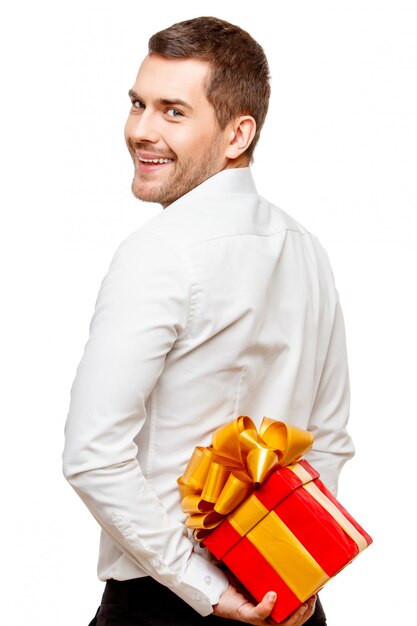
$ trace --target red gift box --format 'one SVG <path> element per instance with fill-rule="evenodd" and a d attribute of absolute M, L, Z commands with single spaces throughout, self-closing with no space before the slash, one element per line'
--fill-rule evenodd
<path fill-rule="evenodd" d="M 263 485 L 258 489 L 204 539 L 203 543 L 216 557 L 224 562 L 257 601 L 261 600 L 267 591 L 275 590 L 277 594 L 277 600 L 271 616 L 276 622 L 282 621 L 312 595 L 321 589 L 326 582 L 349 563 L 372 542 L 371 538 L 340 504 L 319 479 L 319 475 L 306 460 L 302 460 L 298 463 L 275 471 Z"/>
<path fill-rule="evenodd" d="M 264 418 L 258 431 L 250 418 L 242 416 L 214 431 L 212 447 L 197 447 L 182 477 L 178 479 L 183 511 L 189 515 L 186 521 L 187 527 L 194 529 L 194 536 L 231 570 L 257 602 L 269 591 L 277 592 L 277 600 L 271 616 L 277 622 L 282 621 L 316 592 L 372 542 L 371 538 L 341 505 L 320 480 L 318 472 L 301 457 L 313 445 L 313 437 L 311 433 L 269 418 Z"/>

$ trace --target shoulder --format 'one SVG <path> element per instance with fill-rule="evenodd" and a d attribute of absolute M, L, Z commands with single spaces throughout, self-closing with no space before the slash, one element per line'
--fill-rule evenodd
<path fill-rule="evenodd" d="M 116 258 L 122 257 L 125 258 L 145 258 L 149 259 L 158 258 L 162 258 L 171 259 L 176 253 L 175 247 L 170 239 L 164 231 L 164 229 L 158 228 L 158 223 L 151 221 L 144 224 L 126 236 L 120 243 L 116 249 L 114 256 Z"/>
<path fill-rule="evenodd" d="M 266 203 L 274 214 L 273 219 L 275 232 L 285 231 L 298 241 L 299 247 L 303 250 L 305 255 L 314 263 L 319 270 L 322 278 L 326 278 L 329 284 L 334 284 L 334 277 L 329 256 L 325 248 L 318 237 L 293 217 L 277 206 L 261 198 L 262 202 Z"/>
<path fill-rule="evenodd" d="M 141 290 L 151 291 L 158 286 L 161 291 L 167 292 L 172 289 L 189 291 L 189 270 L 187 261 L 180 252 L 173 247 L 170 242 L 158 233 L 148 229 L 145 224 L 126 236 L 120 243 L 112 256 L 104 282 L 104 286 L 109 284 L 118 285 L 118 289 L 124 287 L 128 289 L 137 288 Z"/>
<path fill-rule="evenodd" d="M 314 238 L 316 237 L 303 225 L 288 213 L 275 204 L 260 196 L 260 202 L 263 206 L 268 207 L 272 217 L 271 218 L 277 230 L 289 230 L 297 232 L 301 235 L 308 235 Z"/>

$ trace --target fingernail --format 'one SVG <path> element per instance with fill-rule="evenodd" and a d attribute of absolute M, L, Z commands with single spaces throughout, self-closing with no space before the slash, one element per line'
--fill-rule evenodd
<path fill-rule="evenodd" d="M 274 592 L 270 592 L 268 595 L 268 601 L 271 602 L 275 602 L 277 597 L 276 593 Z"/>
<path fill-rule="evenodd" d="M 300 607 L 300 614 L 303 615 L 306 611 L 308 607 L 308 606 L 309 605 L 305 604 Z"/>

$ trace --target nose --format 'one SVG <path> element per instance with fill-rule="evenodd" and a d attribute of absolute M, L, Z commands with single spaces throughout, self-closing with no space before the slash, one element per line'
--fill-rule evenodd
<path fill-rule="evenodd" d="M 139 114 L 130 114 L 127 120 L 125 128 L 125 134 L 126 138 L 138 143 L 141 142 L 156 143 L 160 140 L 160 135 L 157 126 L 155 116 L 150 109 L 145 109 Z"/>

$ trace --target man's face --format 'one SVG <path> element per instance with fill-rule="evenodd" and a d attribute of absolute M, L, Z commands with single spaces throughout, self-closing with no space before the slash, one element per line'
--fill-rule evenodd
<path fill-rule="evenodd" d="M 125 137 L 135 168 L 132 190 L 135 196 L 145 201 L 154 202 L 167 206 L 214 174 L 225 168 L 229 161 L 225 154 L 230 129 L 220 130 L 213 107 L 206 98 L 204 85 L 210 68 L 207 63 L 191 59 L 166 59 L 156 55 L 146 56 L 139 70 L 135 84 L 129 93 L 132 105 L 125 127 Z"/>

